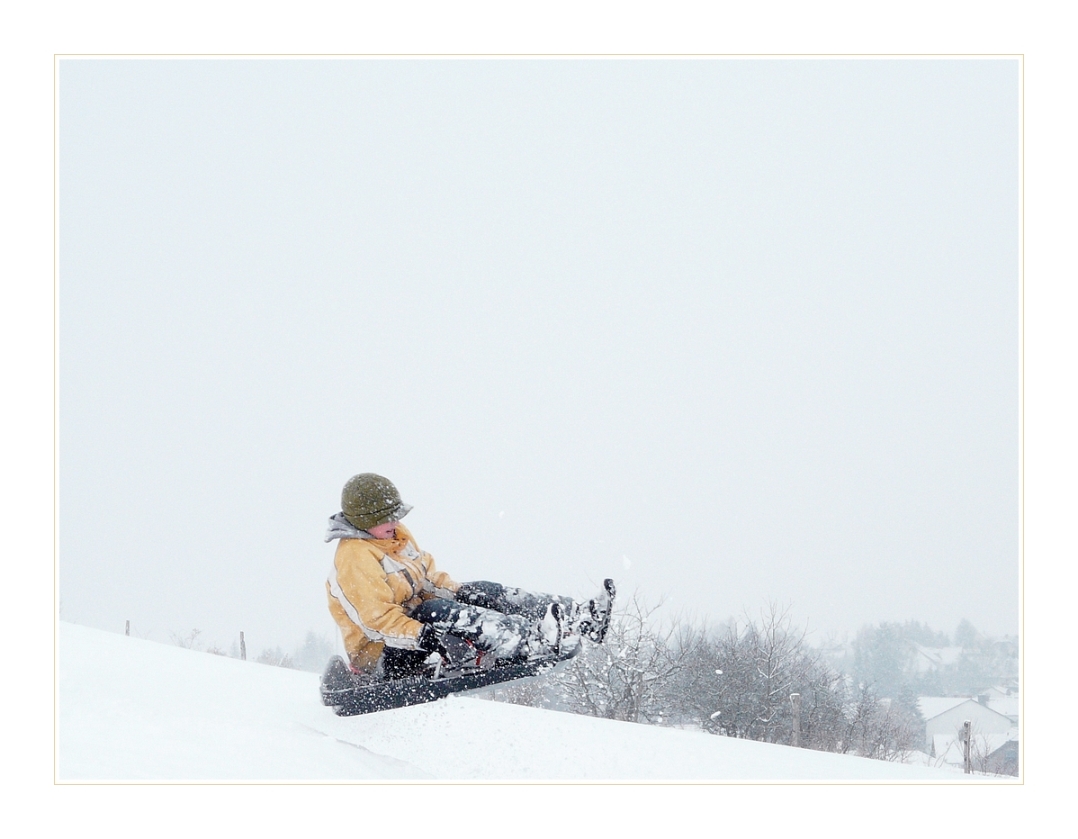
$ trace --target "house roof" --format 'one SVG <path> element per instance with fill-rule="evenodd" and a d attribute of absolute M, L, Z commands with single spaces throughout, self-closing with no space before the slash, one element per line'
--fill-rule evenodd
<path fill-rule="evenodd" d="M 975 701 L 969 697 L 920 697 L 917 701 L 918 708 L 923 718 L 927 721 L 966 702 Z"/>
<path fill-rule="evenodd" d="M 1012 718 L 1016 718 L 1019 714 L 1020 705 L 1018 696 L 1007 696 L 999 697 L 991 696 L 988 701 L 988 707 L 999 713 Z"/>
<path fill-rule="evenodd" d="M 958 647 L 947 647 L 939 648 L 927 647 L 920 644 L 914 643 L 914 647 L 917 653 L 915 660 L 915 666 L 919 672 L 923 672 L 934 669 L 938 669 L 948 665 L 954 665 L 961 657 L 964 648 Z"/>
<path fill-rule="evenodd" d="M 975 698 L 967 697 L 920 697 L 917 701 L 918 709 L 926 723 L 938 716 L 967 703 L 972 703 L 976 708 L 976 714 L 984 720 L 985 714 L 1000 717 L 999 724 L 1003 725 L 1003 720 L 1008 720 L 1012 722 L 1017 715 L 1017 706 L 1014 714 L 1010 714 L 1004 709 L 1010 706 L 1006 704 L 998 708 L 993 700 L 986 705 L 979 703 Z"/>

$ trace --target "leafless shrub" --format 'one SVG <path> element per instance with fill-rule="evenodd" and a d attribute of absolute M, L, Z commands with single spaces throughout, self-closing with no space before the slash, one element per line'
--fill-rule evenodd
<path fill-rule="evenodd" d="M 805 643 L 806 630 L 793 627 L 788 608 L 770 602 L 762 611 L 758 622 L 748 617 L 742 622 L 731 620 L 725 626 L 702 633 L 693 646 L 692 663 L 680 692 L 681 715 L 696 722 L 705 730 L 715 734 L 781 743 L 793 742 L 794 717 L 791 694 L 801 695 L 800 741 L 805 747 L 833 749 L 841 735 L 835 723 L 842 720 L 842 677 L 822 661 L 819 653 Z"/>
<path fill-rule="evenodd" d="M 553 676 L 553 693 L 559 706 L 566 710 L 591 716 L 627 721 L 656 723 L 669 722 L 673 708 L 669 697 L 677 676 L 689 665 L 692 637 L 676 619 L 667 621 L 660 620 L 658 613 L 662 603 L 650 606 L 636 593 L 625 604 L 616 609 L 604 644 L 600 646 L 587 645 L 566 671 Z"/>
<path fill-rule="evenodd" d="M 845 734 L 836 751 L 849 752 L 876 759 L 901 762 L 905 760 L 922 740 L 921 722 L 918 717 L 889 698 L 881 698 L 872 686 L 861 684 L 851 690 L 845 707 L 846 727 Z"/>
<path fill-rule="evenodd" d="M 174 633 L 170 633 L 170 637 L 176 645 L 187 649 L 196 650 L 201 650 L 203 645 L 199 638 L 202 632 L 198 629 L 192 629 L 189 633 L 182 635 Z"/>
<path fill-rule="evenodd" d="M 295 670 L 292 657 L 283 652 L 281 648 L 278 646 L 274 648 L 264 648 L 256 660 L 259 663 L 282 667 Z"/>

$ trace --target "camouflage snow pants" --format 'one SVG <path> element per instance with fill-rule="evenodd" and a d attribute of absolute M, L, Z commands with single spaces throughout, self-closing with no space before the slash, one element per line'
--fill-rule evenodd
<path fill-rule="evenodd" d="M 569 598 L 531 592 L 486 581 L 463 583 L 453 600 L 437 598 L 423 602 L 408 615 L 419 622 L 433 625 L 437 630 L 470 643 L 477 649 L 493 654 L 496 659 L 511 659 L 522 655 L 527 643 L 535 634 L 538 622 L 542 619 L 551 603 L 558 602 L 568 607 L 573 601 Z M 385 647 L 382 657 L 382 671 L 385 678 L 400 678 L 420 672 L 429 653 Z"/>

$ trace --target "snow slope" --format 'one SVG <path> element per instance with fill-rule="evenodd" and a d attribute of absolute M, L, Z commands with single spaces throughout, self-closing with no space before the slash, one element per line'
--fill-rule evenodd
<path fill-rule="evenodd" d="M 398 781 L 434 780 L 693 781 L 722 780 L 969 781 L 954 770 L 902 765 L 685 731 L 597 719 L 458 696 L 434 703 L 359 717 L 339 718 L 319 703 L 316 674 L 260 665 L 62 623 L 59 632 L 57 775 L 58 781 L 288 781 L 311 780 Z"/>

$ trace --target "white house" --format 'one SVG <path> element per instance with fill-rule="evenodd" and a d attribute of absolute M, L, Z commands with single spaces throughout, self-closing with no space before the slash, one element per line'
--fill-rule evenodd
<path fill-rule="evenodd" d="M 920 644 L 914 643 L 913 667 L 916 672 L 923 673 L 942 670 L 947 667 L 954 666 L 960 659 L 963 651 L 962 647 L 929 648 Z"/>
<path fill-rule="evenodd" d="M 962 734 L 965 721 L 970 720 L 974 756 L 986 765 L 1003 761 L 1002 754 L 1016 754 L 1019 736 L 1015 718 L 993 709 L 987 701 L 983 703 L 968 697 L 920 697 L 918 707 L 925 722 L 925 748 L 930 755 L 950 763 L 961 764 L 963 755 Z M 992 760 L 988 759 L 993 755 L 997 756 Z"/>

